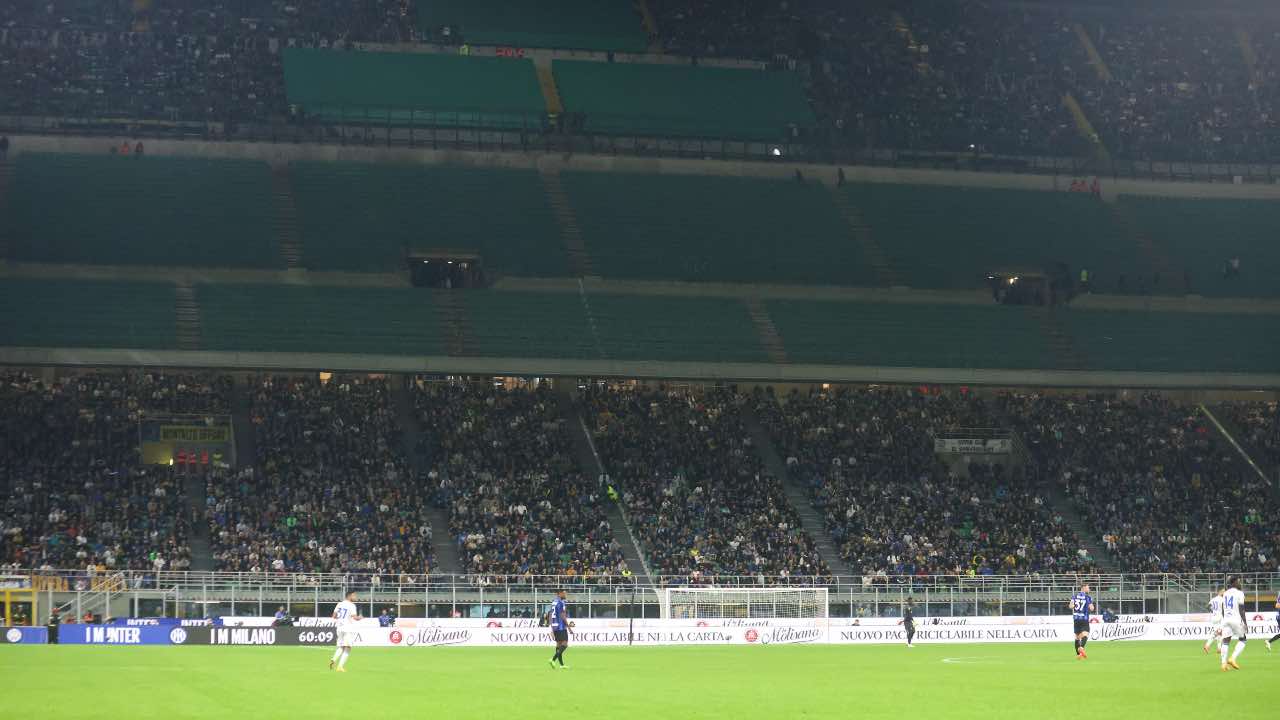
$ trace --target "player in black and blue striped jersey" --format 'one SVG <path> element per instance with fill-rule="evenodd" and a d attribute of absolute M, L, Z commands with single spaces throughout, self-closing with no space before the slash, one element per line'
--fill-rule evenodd
<path fill-rule="evenodd" d="M 1081 660 L 1087 659 L 1085 648 L 1089 636 L 1090 616 L 1095 610 L 1094 601 L 1090 594 L 1090 586 L 1086 583 L 1081 586 L 1080 590 L 1073 595 L 1069 603 L 1073 618 L 1074 646 L 1077 658 Z"/>

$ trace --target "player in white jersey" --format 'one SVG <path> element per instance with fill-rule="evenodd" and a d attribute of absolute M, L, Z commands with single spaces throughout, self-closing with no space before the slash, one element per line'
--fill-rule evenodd
<path fill-rule="evenodd" d="M 1245 597 L 1240 587 L 1241 582 L 1239 577 L 1234 576 L 1228 579 L 1223 608 L 1224 617 L 1221 644 L 1221 669 L 1226 672 L 1229 668 L 1240 669 L 1237 659 L 1243 651 L 1247 641 L 1247 622 L 1245 616 Z M 1228 659 L 1228 654 L 1232 637 L 1237 639 L 1236 646 Z"/>
<path fill-rule="evenodd" d="M 335 622 L 337 648 L 329 664 L 330 669 L 345 673 L 345 664 L 350 654 L 351 644 L 350 636 L 353 630 L 352 625 L 362 619 L 355 604 L 357 600 L 356 591 L 350 589 L 345 596 L 345 600 L 337 604 L 331 617 Z"/>
<path fill-rule="evenodd" d="M 1204 644 L 1203 649 L 1205 654 L 1208 654 L 1212 645 L 1221 637 L 1223 622 L 1223 609 L 1225 589 L 1220 588 L 1216 594 L 1209 600 L 1211 634 Z"/>

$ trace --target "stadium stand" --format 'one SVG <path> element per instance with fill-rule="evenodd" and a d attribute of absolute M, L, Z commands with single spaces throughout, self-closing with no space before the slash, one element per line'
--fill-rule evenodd
<path fill-rule="evenodd" d="M 447 0 L 418 4 L 419 24 L 435 41 L 528 48 L 548 48 L 641 53 L 646 51 L 648 43 L 639 15 L 629 0 L 566 0 L 514 5 L 493 0 Z"/>
<path fill-rule="evenodd" d="M 694 137 L 782 142 L 792 136 L 793 130 L 810 128 L 815 121 L 795 73 L 693 66 L 554 60 L 551 67 L 564 105 L 570 112 L 584 115 L 583 128 L 590 133 Z"/>
<path fill-rule="evenodd" d="M 1060 366 L 1062 362 L 1042 333 L 1035 311 L 1025 308 L 972 305 L 888 304 L 808 300 L 768 300 L 765 304 L 792 361 L 802 363 L 880 366 L 1039 368 Z"/>
<path fill-rule="evenodd" d="M 206 375 L 168 375 L 138 372 L 72 375 L 51 381 L 12 371 L 0 375 L 0 487 L 4 488 L 0 518 L 0 565 L 85 570 L 85 579 L 116 570 L 181 570 L 190 566 L 190 524 L 182 479 L 169 467 L 141 466 L 138 454 L 139 412 L 224 412 L 229 405 L 229 387 L 225 377 Z"/>
<path fill-rule="evenodd" d="M 200 284 L 196 293 L 201 309 L 204 349 L 270 352 L 320 352 L 431 355 L 443 353 L 442 333 L 432 292 L 392 288 L 291 286 L 287 285 L 230 285 Z"/>
<path fill-rule="evenodd" d="M 174 288 L 171 284 L 12 278 L 4 278 L 0 283 L 0 345 L 15 347 L 53 347 L 171 349 L 177 346 Z"/>
<path fill-rule="evenodd" d="M 1050 510 L 1043 493 L 1026 474 L 998 465 L 970 464 L 965 477 L 944 467 L 933 453 L 933 437 L 945 429 L 992 426 L 995 419 L 980 400 L 904 388 L 884 387 L 794 392 L 781 399 L 760 392 L 753 400 L 795 479 L 808 489 L 815 508 L 820 511 L 845 560 L 863 576 L 934 574 L 979 575 L 1090 570 L 1096 566 L 1063 519 Z"/>
<path fill-rule="evenodd" d="M 756 330 L 743 302 L 736 299 L 592 294 L 589 300 L 592 315 L 604 354 L 610 358 L 694 361 L 712 358 L 724 362 L 766 362 L 768 358 L 756 335 Z"/>
<path fill-rule="evenodd" d="M 1215 438 L 1213 429 L 1197 409 L 1155 395 L 1054 395 L 1012 392 L 997 400 L 1029 445 L 1045 480 L 1058 484 L 1128 570 L 1136 572 L 1169 572 L 1274 571 L 1278 566 L 1275 527 L 1277 504 L 1271 487 L 1245 467 L 1233 450 Z"/>
<path fill-rule="evenodd" d="M 428 573 L 434 562 L 426 498 L 399 450 L 399 433 L 387 380 L 334 375 L 326 383 L 315 377 L 262 377 L 253 379 L 250 416 L 256 432 L 257 465 L 210 478 L 206 512 L 214 558 L 220 570 L 263 572 L 335 572 L 418 575 Z"/>
<path fill-rule="evenodd" d="M 1108 370 L 1135 370 L 1153 372 L 1276 372 L 1280 367 L 1280 315 L 1258 314 L 1189 313 L 1093 310 L 1065 312 L 1059 315 L 1066 331 L 1073 339 L 1075 347 L 1092 368 Z"/>
<path fill-rule="evenodd" d="M 462 299 L 468 321 L 464 355 L 525 357 L 582 358 L 598 357 L 599 352 L 592 339 L 581 296 L 568 293 L 495 292 L 470 292 Z"/>
<path fill-rule="evenodd" d="M 584 236 L 584 242 L 597 273 L 612 278 L 798 284 L 875 285 L 875 274 L 823 187 L 780 180 L 700 176 L 569 172 L 561 175 Z"/>
<path fill-rule="evenodd" d="M 1190 274 L 1193 292 L 1207 296 L 1280 297 L 1280 245 L 1273 241 L 1275 227 L 1280 224 L 1280 203 L 1262 200 L 1208 199 L 1187 200 L 1122 195 L 1119 200 L 1136 222 L 1149 235 L 1154 246 L 1167 255 L 1175 270 Z M 1231 266 L 1232 260 L 1239 261 L 1238 269 Z"/>
<path fill-rule="evenodd" d="M 424 432 L 420 442 L 428 460 L 428 484 L 450 511 L 450 532 L 459 547 L 466 571 L 480 574 L 585 576 L 620 573 L 626 567 L 606 516 L 604 490 L 594 478 L 586 478 L 576 466 L 567 428 L 550 387 L 503 389 L 483 384 L 422 382 L 413 396 Z"/>
<path fill-rule="evenodd" d="M 349 120 L 360 123 L 435 126 L 475 126 L 497 128 L 541 128 L 544 116 L 544 103 L 532 61 L 518 59 L 406 53 L 364 52 L 341 52 L 334 50 L 291 48 L 284 52 L 284 74 L 289 104 L 298 106 L 308 115 L 328 121 Z"/>
<path fill-rule="evenodd" d="M 914 287 L 965 289 L 984 286 L 987 275 L 996 271 L 1043 272 L 1055 262 L 1065 263 L 1072 269 L 1088 268 L 1099 283 L 1113 282 L 1118 273 L 1138 274 L 1139 249 L 1122 234 L 1106 204 L 1088 194 L 988 188 L 859 183 L 845 186 L 846 197 L 858 208 L 887 257 L 905 283 Z"/>
<path fill-rule="evenodd" d="M 395 164 L 297 162 L 290 165 L 290 178 L 306 248 L 304 264 L 312 270 L 403 272 L 408 251 L 455 251 L 481 254 L 485 267 L 498 272 L 527 276 L 565 276 L 569 272 L 556 221 L 534 170 L 472 168 Z"/>
<path fill-rule="evenodd" d="M 1272 402 L 1228 403 L 1215 408 L 1215 412 L 1222 412 L 1240 434 L 1236 437 L 1248 450 L 1264 471 L 1274 477 L 1280 477 L 1280 402 Z"/>
<path fill-rule="evenodd" d="M 282 266 L 272 228 L 271 181 L 268 166 L 262 162 L 168 157 L 23 153 L 16 158 L 14 179 L 8 204 L 13 226 L 10 232 L 10 258 L 15 260 L 80 264 L 272 268 Z"/>
<path fill-rule="evenodd" d="M 584 408 L 612 482 L 620 488 L 624 509 L 655 574 L 679 576 L 686 582 L 711 574 L 739 575 L 816 576 L 830 573 L 788 502 L 777 479 L 768 475 L 753 448 L 741 416 L 741 398 L 730 391 L 716 390 L 694 396 L 678 391 L 593 387 L 583 397 Z"/>

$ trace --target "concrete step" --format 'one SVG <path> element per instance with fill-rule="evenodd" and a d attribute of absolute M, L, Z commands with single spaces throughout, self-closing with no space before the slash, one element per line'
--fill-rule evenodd
<path fill-rule="evenodd" d="M 553 169 L 542 169 L 540 173 L 545 195 L 556 216 L 561 232 L 571 273 L 578 278 L 595 275 L 590 257 L 585 246 L 585 241 L 566 191 L 563 186 L 559 172 Z"/>
<path fill-rule="evenodd" d="M 1123 571 L 1121 564 L 1114 554 L 1102 543 L 1101 538 L 1088 521 L 1078 512 L 1069 496 L 1055 483 L 1049 483 L 1047 490 L 1047 501 L 1055 512 L 1061 515 L 1068 526 L 1079 537 L 1081 546 L 1088 551 L 1103 573 L 1118 573 Z"/>
<path fill-rule="evenodd" d="M 197 472 L 187 475 L 184 481 L 184 489 L 187 502 L 189 515 L 192 520 L 192 533 L 188 540 L 191 556 L 191 571 L 211 571 L 215 569 L 211 546 L 209 540 L 209 529 L 205 511 L 208 494 L 206 479 L 203 474 Z"/>
<path fill-rule="evenodd" d="M 412 377 L 405 377 L 392 389 L 392 402 L 401 430 L 401 449 L 415 477 L 424 478 L 428 469 L 423 457 L 418 451 L 418 443 L 424 432 L 413 404 L 412 391 L 409 385 Z M 432 545 L 435 556 L 435 563 L 431 570 L 433 574 L 459 574 L 463 572 L 463 565 L 458 545 L 453 542 L 447 510 L 429 504 L 428 517 L 432 532 Z M 418 490 L 425 498 L 434 495 L 436 488 L 423 487 Z"/>
<path fill-rule="evenodd" d="M 556 393 L 565 426 L 570 434 L 576 456 L 582 472 L 590 477 L 600 477 L 608 473 L 595 450 L 587 427 L 577 406 L 573 393 L 566 383 L 557 383 Z M 608 519 L 616 542 L 620 547 L 629 570 L 638 581 L 647 584 L 652 584 L 652 574 L 619 503 L 609 502 L 607 506 Z"/>
<path fill-rule="evenodd" d="M 780 479 L 787 500 L 800 518 L 803 529 L 813 540 L 820 556 L 834 574 L 858 575 L 843 559 L 837 545 L 827 529 L 821 516 L 813 507 L 806 490 L 795 482 L 788 471 L 785 462 L 778 453 L 771 438 L 760 422 L 749 403 L 742 407 L 742 418 L 753 444 L 753 448 L 769 473 Z"/>
<path fill-rule="evenodd" d="M 273 226 L 276 232 L 281 257 L 288 269 L 296 269 L 301 267 L 303 252 L 303 246 L 298 226 L 298 214 L 291 183 L 288 165 L 283 165 L 273 169 L 272 176 L 274 215 Z"/>
<path fill-rule="evenodd" d="M 763 303 L 759 298 L 753 297 L 746 300 L 750 315 L 762 345 L 771 361 L 777 364 L 785 364 L 789 362 L 783 341 Z"/>
<path fill-rule="evenodd" d="M 231 402 L 233 431 L 235 446 L 235 467 L 239 468 L 252 467 L 258 464 L 255 427 L 251 421 L 252 386 L 252 378 L 246 381 L 237 379 L 232 388 Z"/>
<path fill-rule="evenodd" d="M 179 280 L 175 286 L 175 332 L 179 349 L 188 350 L 197 350 L 201 348 L 202 332 L 202 327 L 200 310 L 193 287 L 187 280 Z"/>

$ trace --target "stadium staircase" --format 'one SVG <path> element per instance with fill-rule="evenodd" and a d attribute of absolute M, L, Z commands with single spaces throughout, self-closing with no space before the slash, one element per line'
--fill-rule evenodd
<path fill-rule="evenodd" d="M 1149 233 L 1138 223 L 1124 203 L 1117 201 L 1108 203 L 1109 209 L 1123 236 L 1127 238 L 1138 248 L 1145 271 L 1145 277 L 1137 279 L 1136 289 L 1149 288 L 1152 294 L 1164 294 L 1164 288 L 1171 288 L 1182 281 L 1181 274 L 1165 252 L 1154 243 Z"/>
<path fill-rule="evenodd" d="M 236 381 L 232 386 L 231 403 L 236 468 L 251 467 L 257 465 L 256 432 L 250 417 L 251 397 L 254 381 L 252 375 L 243 383 Z"/>
<path fill-rule="evenodd" d="M 1063 104 L 1072 116 L 1079 135 L 1087 142 L 1091 156 L 1097 167 L 1103 169 L 1111 167 L 1112 160 L 1110 152 L 1102 141 L 1081 105 L 1071 93 L 1066 93 L 1063 98 Z"/>
<path fill-rule="evenodd" d="M 212 551 L 209 540 L 209 527 L 206 515 L 206 502 L 208 493 L 206 477 L 201 472 L 188 473 L 184 481 L 184 487 L 189 516 L 192 521 L 188 544 L 191 555 L 191 571 L 211 571 L 215 569 Z"/>
<path fill-rule="evenodd" d="M 1065 326 L 1059 313 L 1068 311 L 1058 308 L 1032 307 L 1030 313 L 1037 321 L 1046 345 L 1056 360 L 1056 366 L 1065 369 L 1080 370 L 1089 367 L 1088 361 L 1076 344 L 1071 334 Z"/>
<path fill-rule="evenodd" d="M 570 434 L 578 464 L 582 471 L 589 476 L 604 477 L 607 473 L 591 439 L 586 423 L 578 409 L 570 389 L 557 384 L 556 393 L 565 427 Z M 620 547 L 628 569 L 636 580 L 647 585 L 653 585 L 653 576 L 622 510 L 621 502 L 606 502 L 607 516 L 615 541 Z"/>
<path fill-rule="evenodd" d="M 272 189 L 274 209 L 274 226 L 281 256 L 287 268 L 292 270 L 301 268 L 303 247 L 301 235 L 298 229 L 298 214 L 288 164 L 282 164 L 272 169 Z"/>
<path fill-rule="evenodd" d="M 541 169 L 540 174 L 547 199 L 555 214 L 559 226 L 566 251 L 571 274 L 578 278 L 595 276 L 591 262 L 585 247 L 584 236 L 563 184 L 559 171 L 554 169 Z"/>
<path fill-rule="evenodd" d="M 547 115 L 557 119 L 564 111 L 563 104 L 552 72 L 549 58 L 536 58 L 535 65 L 538 81 L 544 99 Z"/>
<path fill-rule="evenodd" d="M 434 305 L 438 316 L 439 326 L 443 331 L 446 341 L 447 353 L 452 356 L 470 357 L 476 354 L 476 344 L 470 330 L 469 318 L 464 303 L 456 292 L 445 290 L 436 293 Z"/>
<path fill-rule="evenodd" d="M 763 302 L 757 296 L 746 299 L 748 310 L 760 340 L 771 362 L 778 364 L 787 364 L 789 360 L 782 339 Z"/>
<path fill-rule="evenodd" d="M 1123 572 L 1123 567 L 1114 554 L 1104 545 L 1095 530 L 1076 509 L 1072 501 L 1057 483 L 1046 483 L 1047 500 L 1052 509 L 1063 518 L 1064 522 L 1079 537 L 1081 547 L 1087 551 L 1102 573 L 1114 574 Z"/>
<path fill-rule="evenodd" d="M 743 419 L 758 458 L 764 463 L 766 470 L 780 480 L 788 502 L 797 513 L 801 520 L 802 527 L 814 541 L 818 553 L 834 574 L 859 574 L 843 560 L 838 547 L 826 527 L 821 516 L 813 506 L 804 488 L 794 481 L 768 433 L 764 428 L 750 405 L 744 405 L 742 409 Z"/>
<path fill-rule="evenodd" d="M 637 0 L 636 4 L 640 12 L 644 28 L 650 40 L 648 52 L 652 54 L 662 54 L 664 49 L 659 39 L 659 30 L 656 18 L 648 4 L 647 0 Z"/>
<path fill-rule="evenodd" d="M 1073 22 L 1073 30 L 1086 54 L 1099 79 L 1106 83 L 1112 82 L 1113 76 L 1108 66 L 1082 24 L 1078 22 Z"/>
<path fill-rule="evenodd" d="M 9 249 L 9 235 L 11 223 L 7 219 L 8 200 L 13 178 L 13 166 L 5 159 L 0 159 L 0 263 L 8 259 Z"/>
<path fill-rule="evenodd" d="M 175 287 L 175 310 L 177 347 L 182 350 L 199 350 L 201 346 L 202 330 L 200 310 L 193 285 L 186 279 L 178 281 Z"/>
<path fill-rule="evenodd" d="M 849 195 L 837 186 L 828 186 L 835 206 L 851 231 L 852 237 L 859 246 L 866 261 L 874 270 L 879 285 L 890 287 L 901 285 L 901 281 L 873 234 L 869 225 L 864 218 L 860 210 Z"/>
<path fill-rule="evenodd" d="M 392 390 L 392 401 L 401 430 L 402 453 L 408 460 L 415 477 L 422 479 L 426 476 L 424 459 L 417 449 L 417 440 L 424 437 L 422 428 L 414 408 L 409 385 L 412 381 L 411 375 Z M 464 571 L 458 545 L 452 541 L 447 510 L 428 502 L 427 507 L 428 520 L 432 531 L 432 546 L 436 560 L 435 566 L 429 569 L 431 573 L 459 574 Z M 434 489 L 425 487 L 420 490 L 425 495 L 431 495 Z"/>

